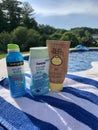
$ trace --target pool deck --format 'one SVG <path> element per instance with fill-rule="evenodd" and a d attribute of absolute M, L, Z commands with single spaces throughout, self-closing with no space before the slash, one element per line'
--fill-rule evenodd
<path fill-rule="evenodd" d="M 92 78 L 98 80 L 98 61 L 94 62 L 91 63 L 92 67 L 92 68 L 84 71 L 76 72 L 71 72 L 71 74 L 77 74 L 75 75 L 85 76 L 89 78 Z M 7 77 L 7 71 L 5 58 L 4 58 L 0 60 L 0 79 L 5 78 L 3 77 Z M 25 72 L 28 71 L 30 71 L 29 67 L 28 62 L 27 63 L 25 60 L 24 65 Z M 28 55 L 27 53 L 26 55 Z M 97 47 L 97 49 L 98 49 L 98 48 Z"/>

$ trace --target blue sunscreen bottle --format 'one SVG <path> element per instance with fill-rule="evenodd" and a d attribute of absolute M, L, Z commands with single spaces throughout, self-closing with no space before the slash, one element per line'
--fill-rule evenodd
<path fill-rule="evenodd" d="M 49 80 L 49 63 L 48 48 L 46 47 L 34 47 L 29 49 L 31 50 L 30 51 L 29 64 L 31 72 L 31 81 L 30 88 L 32 95 L 41 95 L 45 94 L 49 92 L 49 85 L 50 87 L 49 83 L 50 85 Z"/>
<path fill-rule="evenodd" d="M 24 66 L 24 61 L 23 57 L 20 52 L 19 46 L 16 44 L 8 44 L 8 53 L 6 57 L 6 61 L 8 74 L 9 83 L 10 89 L 9 87 L 11 95 L 11 96 L 15 98 L 16 97 L 20 97 L 24 95 L 25 93 L 25 81 Z"/>

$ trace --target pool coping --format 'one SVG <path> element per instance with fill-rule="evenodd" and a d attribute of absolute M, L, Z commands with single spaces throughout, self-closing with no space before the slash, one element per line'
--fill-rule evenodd
<path fill-rule="evenodd" d="M 75 48 L 70 48 L 69 51 L 72 52 L 85 51 L 98 51 L 98 47 L 89 47 L 89 50 L 82 50 Z"/>

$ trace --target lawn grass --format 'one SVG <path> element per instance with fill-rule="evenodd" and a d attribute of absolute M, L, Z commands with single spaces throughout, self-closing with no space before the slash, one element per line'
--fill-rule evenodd
<path fill-rule="evenodd" d="M 6 57 L 6 53 L 0 53 L 0 59 L 5 58 Z M 30 52 L 22 52 L 22 54 L 26 54 Z"/>
<path fill-rule="evenodd" d="M 0 59 L 5 58 L 6 54 L 7 53 L 0 53 Z"/>

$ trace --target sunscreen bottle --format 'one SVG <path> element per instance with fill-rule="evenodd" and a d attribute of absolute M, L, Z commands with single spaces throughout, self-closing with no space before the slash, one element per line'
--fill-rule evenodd
<path fill-rule="evenodd" d="M 65 41 L 51 40 L 47 40 L 46 42 L 48 49 L 50 60 L 49 72 L 50 86 L 51 91 L 59 91 L 63 89 L 63 84 L 65 77 L 67 73 L 68 62 L 68 58 L 70 43 L 70 41 Z"/>
<path fill-rule="evenodd" d="M 32 95 L 41 95 L 45 94 L 49 92 L 49 76 L 48 72 L 49 68 L 49 63 L 48 48 L 46 47 L 32 47 L 34 48 L 30 48 L 30 51 L 29 64 L 31 72 L 31 83 L 30 88 Z"/>
<path fill-rule="evenodd" d="M 12 97 L 19 97 L 24 95 L 25 93 L 25 81 L 24 66 L 24 62 L 23 57 L 20 52 L 19 46 L 16 44 L 8 44 L 8 53 L 6 57 L 6 60 L 8 75 L 10 91 Z"/>

